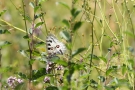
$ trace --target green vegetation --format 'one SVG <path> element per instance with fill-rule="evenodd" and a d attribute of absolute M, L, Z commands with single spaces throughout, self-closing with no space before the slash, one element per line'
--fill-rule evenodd
<path fill-rule="evenodd" d="M 134 23 L 135 9 L 135 0 L 7 0 L 9 1 L 3 0 L 0 3 L 0 90 L 134 90 L 135 88 L 135 27 Z M 66 48 L 66 52 L 60 51 L 59 52 L 64 55 L 59 55 L 54 52 L 51 56 L 46 47 L 46 38 L 50 33 L 54 35 L 61 42 L 65 44 Z M 58 44 L 58 48 L 61 48 Z"/>

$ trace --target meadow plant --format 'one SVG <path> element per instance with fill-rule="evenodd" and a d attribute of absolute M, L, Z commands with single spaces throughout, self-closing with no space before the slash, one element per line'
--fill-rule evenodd
<path fill-rule="evenodd" d="M 135 35 L 134 23 L 135 9 L 135 1 L 131 0 L 11 0 L 7 1 L 1 0 L 4 2 L 0 3 L 0 8 L 2 9 L 0 12 L 0 89 L 3 90 L 57 90 L 135 90 Z"/>

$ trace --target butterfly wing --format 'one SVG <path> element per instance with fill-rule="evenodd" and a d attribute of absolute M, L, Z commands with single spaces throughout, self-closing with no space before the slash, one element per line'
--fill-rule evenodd
<path fill-rule="evenodd" d="M 57 39 L 54 35 L 51 34 L 47 36 L 46 41 L 47 50 L 49 55 L 53 56 L 59 54 L 64 54 L 64 53 L 66 50 L 66 48 L 64 44 Z"/>

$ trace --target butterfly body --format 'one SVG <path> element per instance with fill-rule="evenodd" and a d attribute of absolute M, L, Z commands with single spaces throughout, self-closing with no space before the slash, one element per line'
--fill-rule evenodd
<path fill-rule="evenodd" d="M 63 55 L 65 53 L 66 49 L 65 45 L 57 39 L 54 35 L 50 34 L 49 34 L 46 39 L 46 44 L 48 56 L 51 57 L 58 55 Z"/>

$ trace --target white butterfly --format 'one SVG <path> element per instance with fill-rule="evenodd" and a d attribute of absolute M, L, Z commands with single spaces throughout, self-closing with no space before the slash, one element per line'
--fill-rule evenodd
<path fill-rule="evenodd" d="M 50 58 L 57 55 L 63 55 L 64 54 L 66 50 L 66 46 L 55 37 L 54 35 L 50 34 L 49 34 L 46 39 L 46 46 L 47 48 L 48 58 Z"/>

